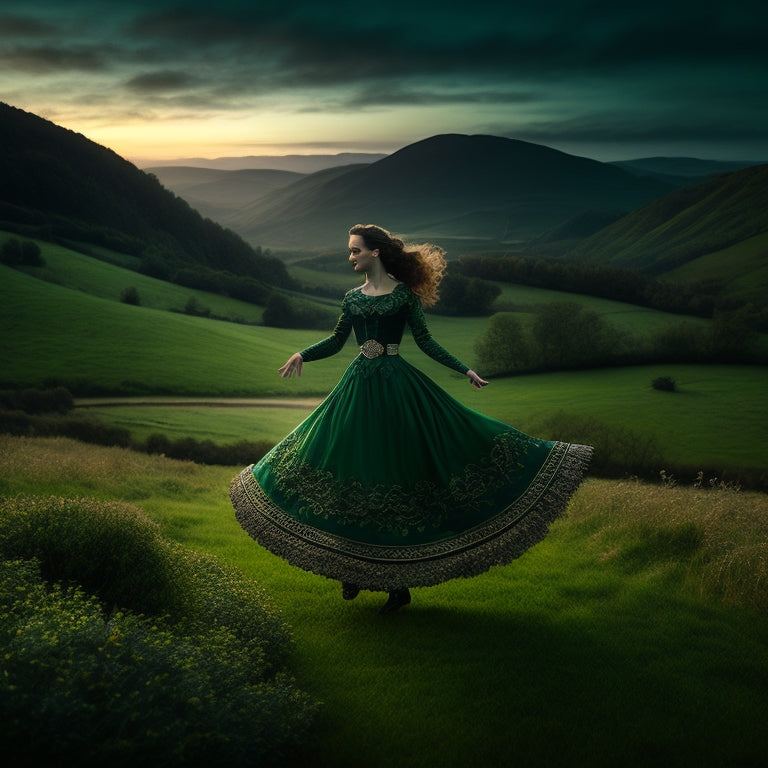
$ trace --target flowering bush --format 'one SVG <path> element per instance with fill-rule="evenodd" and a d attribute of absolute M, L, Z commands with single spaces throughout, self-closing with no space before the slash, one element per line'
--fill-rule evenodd
<path fill-rule="evenodd" d="M 0 750 L 17 765 L 40 765 L 63 761 L 81 766 L 134 763 L 138 759 L 151 760 L 153 765 L 269 765 L 283 761 L 286 754 L 302 740 L 313 720 L 316 706 L 283 670 L 289 636 L 278 616 L 264 604 L 258 589 L 238 572 L 226 570 L 212 557 L 194 553 L 162 538 L 156 526 L 131 506 L 84 499 L 18 497 L 4 500 L 0 510 L 0 635 L 4 692 L 0 699 Z"/>

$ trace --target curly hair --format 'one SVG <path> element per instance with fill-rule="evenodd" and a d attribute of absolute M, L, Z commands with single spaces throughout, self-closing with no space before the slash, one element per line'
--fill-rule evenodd
<path fill-rule="evenodd" d="M 394 236 L 388 231 L 376 225 L 370 224 L 358 224 L 349 229 L 349 235 L 360 235 L 368 249 L 378 249 L 382 265 L 391 276 L 404 283 L 419 296 L 423 307 L 433 306 L 439 298 L 438 288 L 446 268 L 445 251 L 440 247 L 429 243 L 417 244 L 405 244 L 403 240 Z"/>

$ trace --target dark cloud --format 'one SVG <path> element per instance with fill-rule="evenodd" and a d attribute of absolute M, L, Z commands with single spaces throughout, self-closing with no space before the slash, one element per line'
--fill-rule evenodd
<path fill-rule="evenodd" d="M 30 38 L 49 37 L 55 35 L 57 31 L 56 26 L 32 17 L 9 15 L 0 15 L 0 41 L 3 38 L 14 38 L 21 37 Z"/>
<path fill-rule="evenodd" d="M 185 90 L 198 84 L 198 80 L 187 73 L 168 71 L 162 72 L 159 71 L 151 73 L 138 75 L 132 78 L 126 83 L 126 87 L 131 90 L 139 92 L 149 92 Z"/>
<path fill-rule="evenodd" d="M 494 133 L 545 143 L 576 142 L 609 142 L 626 141 L 637 143 L 652 141 L 663 141 L 678 142 L 690 139 L 693 134 L 698 142 L 714 142 L 768 140 L 768 124 L 744 123 L 735 124 L 713 120 L 697 122 L 696 132 L 692 134 L 690 120 L 662 120 L 650 116 L 644 120 L 636 117 L 623 119 L 614 113 L 588 115 L 578 119 L 560 119 L 555 121 L 532 123 L 522 130 L 506 131 L 496 124 Z"/>
<path fill-rule="evenodd" d="M 44 75 L 72 73 L 73 89 L 82 74 L 82 100 L 123 100 L 117 108 L 143 114 L 166 109 L 253 113 L 264 107 L 286 112 L 387 115 L 401 108 L 423 115 L 438 114 L 435 133 L 470 126 L 474 132 L 508 133 L 545 141 L 612 140 L 618 136 L 670 138 L 694 135 L 719 140 L 765 137 L 768 118 L 764 95 L 768 61 L 764 30 L 768 25 L 768 4 L 761 0 L 650 0 L 628 5 L 611 0 L 552 0 L 547 3 L 484 0 L 455 4 L 426 0 L 394 0 L 364 7 L 358 2 L 203 0 L 37 0 L 32 14 L 23 0 L 5 0 L 0 20 L 0 64 L 16 81 L 31 73 L 44 83 Z M 444 122 L 455 114 L 455 126 Z M 13 81 L 16 94 L 25 91 Z"/>
<path fill-rule="evenodd" d="M 0 49 L 0 61 L 9 68 L 29 73 L 48 73 L 60 71 L 80 71 L 84 72 L 103 71 L 110 68 L 109 56 L 101 49 L 82 49 L 51 46 L 31 47 L 18 46 Z"/>
<path fill-rule="evenodd" d="M 621 71 L 641 64 L 709 63 L 768 62 L 761 21 L 768 21 L 768 12 L 762 5 L 749 3 L 755 14 L 738 14 L 733 6 L 669 2 L 645 2 L 634 10 L 615 3 L 562 3 L 554 9 L 542 4 L 540 15 L 532 18 L 530 10 L 521 20 L 513 6 L 497 3 L 472 5 L 471 15 L 435 11 L 433 23 L 424 30 L 425 6 L 420 4 L 421 24 L 409 23 L 413 12 L 405 5 L 388 19 L 372 28 L 365 14 L 334 14 L 334 5 L 327 6 L 323 24 L 314 17 L 290 12 L 278 6 L 190 10 L 169 10 L 146 14 L 132 23 L 129 33 L 146 44 L 163 44 L 170 57 L 228 51 L 238 57 L 240 67 L 273 77 L 276 87 L 313 87 L 347 84 L 386 77 L 442 77 L 455 73 L 500 79 L 517 75 L 563 73 L 571 71 L 600 73 Z M 477 18 L 484 10 L 492 12 L 480 23 Z M 462 25 L 470 17 L 474 23 Z"/>
<path fill-rule="evenodd" d="M 524 104 L 535 103 L 540 97 L 532 92 L 481 91 L 469 89 L 448 92 L 444 91 L 419 89 L 406 89 L 393 84 L 373 89 L 362 89 L 350 94 L 336 106 L 341 109 L 350 109 L 372 107 L 377 108 L 389 106 L 415 105 L 420 106 L 450 105 L 515 104 Z"/>

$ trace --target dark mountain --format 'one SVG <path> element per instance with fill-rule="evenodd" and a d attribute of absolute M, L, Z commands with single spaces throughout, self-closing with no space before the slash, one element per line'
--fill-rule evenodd
<path fill-rule="evenodd" d="M 485 135 L 450 135 L 436 136 L 408 146 L 372 164 L 353 166 L 314 174 L 265 197 L 222 221 L 251 242 L 260 242 L 272 248 L 337 245 L 346 240 L 346 230 L 356 222 L 374 222 L 409 237 L 456 238 L 472 237 L 498 241 L 526 241 L 588 210 L 619 215 L 670 191 L 674 187 L 654 179 L 642 178 L 611 165 L 571 155 L 531 143 Z"/>
<path fill-rule="evenodd" d="M 255 277 L 268 283 L 284 285 L 290 283 L 283 263 L 276 259 L 267 258 L 234 233 L 203 217 L 183 200 L 164 188 L 157 179 L 143 172 L 113 152 L 75 133 L 22 110 L 0 103 L 0 229 L 8 229 L 29 236 L 97 244 L 137 256 L 159 259 L 175 263 L 193 263 Z"/>
<path fill-rule="evenodd" d="M 258 169 L 281 170 L 303 174 L 307 174 L 334 167 L 356 164 L 368 164 L 384 158 L 386 154 L 376 153 L 340 153 L 332 155 L 319 154 L 274 156 L 267 155 L 236 157 L 225 157 L 213 159 L 201 158 L 192 158 L 162 162 L 155 161 L 137 162 L 139 166 L 146 169 L 149 164 L 154 167 L 165 166 L 182 166 L 223 170 L 239 170 Z"/>
<path fill-rule="evenodd" d="M 204 216 L 217 220 L 271 192 L 286 186 L 302 178 L 304 174 L 287 171 L 264 169 L 251 169 L 230 171 L 214 169 L 182 166 L 162 166 L 143 169 L 157 177 L 163 185 L 184 199 Z"/>
<path fill-rule="evenodd" d="M 645 271 L 654 274 L 664 274 L 685 264 L 743 243 L 755 242 L 758 237 L 768 232 L 768 165 L 761 165 L 715 177 L 665 196 L 642 207 L 588 238 L 566 254 L 568 259 L 604 263 Z M 753 264 L 761 263 L 764 272 L 768 255 L 764 243 Z M 723 263 L 721 268 L 733 270 L 733 265 Z"/>

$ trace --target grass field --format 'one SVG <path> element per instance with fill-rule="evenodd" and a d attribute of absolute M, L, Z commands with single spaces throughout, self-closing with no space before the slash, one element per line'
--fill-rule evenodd
<path fill-rule="evenodd" d="M 665 274 L 664 278 L 674 281 L 715 281 L 727 287 L 728 294 L 743 300 L 764 300 L 764 287 L 768 273 L 768 266 L 765 255 L 768 248 L 768 233 L 763 233 L 743 241 L 732 247 L 702 256 Z"/>
<path fill-rule="evenodd" d="M 321 719 L 297 764 L 311 768 L 505 766 L 683 767 L 764 766 L 768 752 L 764 715 L 768 701 L 765 540 L 768 533 L 768 505 L 763 494 L 643 485 L 638 483 L 587 480 L 545 540 L 514 563 L 473 579 L 413 591 L 413 604 L 386 619 L 376 615 L 384 596 L 365 592 L 351 604 L 341 600 L 338 584 L 293 568 L 255 545 L 235 522 L 226 491 L 236 468 L 207 467 L 56 439 L 1 438 L 0 445 L 0 494 L 33 493 L 129 500 L 158 522 L 167 536 L 237 566 L 264 587 L 281 610 L 295 637 L 291 665 L 299 685 L 323 703 Z"/>
<path fill-rule="evenodd" d="M 768 496 L 759 493 L 589 478 L 545 540 L 514 563 L 470 580 L 413 590 L 414 603 L 386 620 L 376 614 L 384 595 L 364 593 L 352 603 L 341 601 L 339 585 L 294 568 L 257 546 L 235 523 L 227 488 L 238 467 L 205 466 L 58 439 L 0 437 L 0 496 L 27 494 L 116 499 L 133 504 L 159 523 L 166 536 L 235 565 L 267 590 L 294 633 L 291 665 L 300 686 L 323 703 L 321 719 L 297 764 L 304 768 L 445 768 L 529 766 L 611 768 L 768 766 L 768 735 L 763 724 L 768 706 Z M 280 439 L 332 388 L 355 354 L 354 341 L 336 357 L 306 365 L 302 379 L 280 380 L 275 369 L 291 354 L 322 338 L 324 332 L 247 326 L 172 313 L 192 296 L 214 313 L 257 321 L 262 309 L 155 281 L 103 262 L 45 244 L 44 280 L 0 265 L 0 381 L 30 385 L 56 381 L 96 395 L 114 391 L 160 401 L 161 405 L 93 402 L 78 411 L 130 429 L 138 439 L 155 433 L 223 442 Z M 550 434 L 553 415 L 565 414 L 588 431 L 591 420 L 656 439 L 665 460 L 691 467 L 768 467 L 768 368 L 740 366 L 646 366 L 495 379 L 479 393 L 464 378 L 427 359 L 407 337 L 401 352 L 464 404 L 542 437 L 581 441 L 578 433 Z M 684 318 L 594 299 L 505 285 L 500 302 L 526 316 L 541 301 L 580 301 L 638 336 L 647 336 Z M 474 346 L 488 319 L 431 317 L 432 334 L 459 358 L 474 366 Z M 657 376 L 673 376 L 679 392 L 658 392 L 650 386 Z M 122 305 L 118 294 L 133 284 L 145 306 Z M 271 398 L 257 406 L 215 402 L 233 397 Z M 180 406 L 162 402 L 162 395 L 194 399 Z M 328 276 L 343 294 L 348 276 Z M 301 278 L 310 285 L 315 274 L 306 269 Z"/>
<path fill-rule="evenodd" d="M 610 427 L 628 429 L 642 437 L 653 437 L 667 462 L 702 468 L 768 467 L 768 403 L 764 394 L 768 385 L 768 369 L 758 367 L 710 366 L 649 366 L 527 376 L 494 381 L 482 391 L 472 390 L 464 379 L 436 365 L 429 373 L 451 394 L 465 404 L 527 432 L 550 439 L 577 441 L 588 439 L 589 435 L 551 434 L 546 420 L 561 412 L 586 420 L 593 419 Z M 225 443 L 245 439 L 277 441 L 308 415 L 317 401 L 311 399 L 298 406 L 286 398 L 256 405 L 208 403 L 164 405 L 160 398 L 157 405 L 89 403 L 82 411 L 112 425 L 128 428 L 139 439 L 157 431 L 172 437 L 190 436 Z M 676 393 L 660 392 L 650 386 L 654 378 L 670 374 L 679 385 Z M 307 379 L 326 363 L 319 362 L 305 368 Z M 422 354 L 417 360 L 420 367 L 431 368 Z"/>
<path fill-rule="evenodd" d="M 213 315 L 230 318 L 239 318 L 248 323 L 260 323 L 264 308 L 246 302 L 166 282 L 108 262 L 79 253 L 65 247 L 47 243 L 39 242 L 46 263 L 44 267 L 26 268 L 31 276 L 96 297 L 118 302 L 125 288 L 133 287 L 137 289 L 142 307 L 164 310 L 182 311 L 190 299 L 194 298 L 200 306 L 209 309 Z"/>

